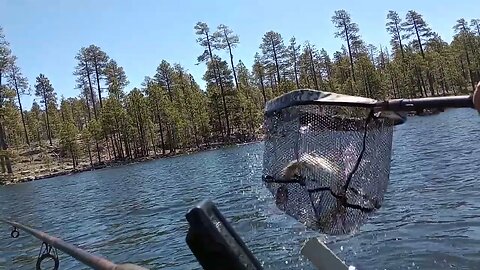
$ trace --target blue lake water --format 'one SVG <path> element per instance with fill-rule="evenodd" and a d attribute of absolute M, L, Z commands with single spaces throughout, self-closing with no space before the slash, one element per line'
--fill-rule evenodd
<path fill-rule="evenodd" d="M 201 269 L 185 243 L 185 238 L 188 227 L 185 217 L 186 212 L 202 199 L 212 199 L 266 269 L 313 269 L 309 262 L 300 255 L 300 248 L 309 237 L 322 236 L 316 232 L 308 230 L 275 208 L 271 195 L 261 182 L 263 143 L 257 143 L 89 172 L 10 186 L 0 187 L 0 217 L 9 218 L 41 230 L 115 262 L 133 262 L 152 269 Z M 342 258 L 359 269 L 478 269 L 480 264 L 480 188 L 478 179 L 480 175 L 480 116 L 472 110 L 454 109 L 441 114 L 427 117 L 412 117 L 403 125 L 395 127 L 390 183 L 384 205 L 355 235 L 324 238 L 328 246 Z M 33 269 L 41 242 L 24 233 L 17 239 L 10 238 L 10 228 L 0 223 L 0 269 Z M 60 252 L 60 269 L 86 269 L 83 265 Z"/>

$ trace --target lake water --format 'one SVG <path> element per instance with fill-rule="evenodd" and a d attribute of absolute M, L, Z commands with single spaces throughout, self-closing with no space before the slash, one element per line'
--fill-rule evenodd
<path fill-rule="evenodd" d="M 275 208 L 270 194 L 261 183 L 263 143 L 259 143 L 136 164 L 9 186 L 0 187 L 0 217 L 9 218 L 41 230 L 115 262 L 133 262 L 152 269 L 200 269 L 199 265 L 184 242 L 188 227 L 185 218 L 186 212 L 202 199 L 212 199 L 266 269 L 312 269 L 310 263 L 300 255 L 300 248 L 308 238 L 321 235 L 306 229 L 294 220 L 284 215 Z M 392 166 L 389 189 L 383 207 L 355 235 L 326 238 L 327 245 L 343 259 L 361 269 L 478 269 L 480 264 L 480 141 L 480 116 L 471 109 L 455 109 L 435 116 L 410 118 L 405 124 L 395 128 Z M 0 269 L 33 269 L 41 242 L 25 233 L 16 239 L 10 238 L 10 227 L 0 223 Z M 86 269 L 83 265 L 60 252 L 60 269 Z"/>

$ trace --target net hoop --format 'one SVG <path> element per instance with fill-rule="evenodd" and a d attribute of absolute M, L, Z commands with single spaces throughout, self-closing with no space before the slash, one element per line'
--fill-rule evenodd
<path fill-rule="evenodd" d="M 382 109 L 379 105 L 383 102 L 374 99 L 323 91 L 308 89 L 300 89 L 292 91 L 268 101 L 265 106 L 265 116 L 268 117 L 277 112 L 290 107 L 306 105 L 329 105 L 353 107 L 366 108 L 370 108 L 376 111 L 376 117 L 387 118 L 394 120 L 394 125 L 403 124 L 406 120 L 406 115 L 401 113 Z"/>

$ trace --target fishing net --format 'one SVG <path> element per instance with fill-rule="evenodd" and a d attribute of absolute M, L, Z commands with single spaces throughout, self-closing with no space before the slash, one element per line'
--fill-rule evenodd
<path fill-rule="evenodd" d="M 267 103 L 265 123 L 266 132 L 262 179 L 274 197 L 278 208 L 310 228 L 329 234 L 339 234 L 350 233 L 363 224 L 367 217 L 381 207 L 389 179 L 393 126 L 402 120 L 398 115 L 374 111 L 375 100 L 317 91 L 299 90 L 287 94 Z"/>

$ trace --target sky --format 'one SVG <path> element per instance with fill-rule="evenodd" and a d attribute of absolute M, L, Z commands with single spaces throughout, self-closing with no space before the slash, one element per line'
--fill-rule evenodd
<path fill-rule="evenodd" d="M 240 43 L 234 51 L 235 61 L 241 60 L 250 68 L 264 34 L 272 30 L 280 33 L 286 42 L 294 35 L 300 44 L 308 40 L 319 48 L 325 48 L 331 55 L 342 46 L 343 40 L 334 37 L 335 30 L 331 20 L 335 10 L 344 9 L 351 14 L 352 20 L 359 25 L 360 34 L 367 44 L 388 46 L 390 38 L 385 29 L 387 10 L 396 10 L 403 19 L 407 10 L 415 10 L 421 14 L 432 29 L 441 35 L 444 40 L 451 41 L 453 33 L 452 27 L 459 18 L 471 19 L 480 17 L 477 4 L 472 0 L 464 0 L 460 2 L 443 0 L 404 0 L 398 1 L 338 0 L 334 1 L 306 0 L 283 1 L 279 0 L 207 1 L 123 0 L 0 0 L 0 23 L 14 55 L 18 56 L 18 64 L 33 88 L 36 76 L 42 73 L 49 78 L 57 93 L 66 97 L 78 96 L 79 92 L 75 87 L 75 78 L 72 74 L 76 63 L 74 58 L 80 48 L 94 44 L 98 46 L 124 68 L 130 82 L 127 90 L 140 86 L 145 76 L 153 76 L 162 58 L 172 63 L 181 63 L 203 87 L 204 83 L 201 79 L 206 69 L 205 64 L 197 65 L 196 58 L 204 51 L 196 42 L 194 26 L 199 21 L 206 22 L 213 32 L 220 23 L 228 26 L 240 37 Z M 26 108 L 30 108 L 34 96 L 23 96 L 22 102 Z M 225 53 L 218 53 L 227 60 Z"/>

